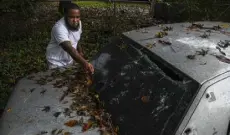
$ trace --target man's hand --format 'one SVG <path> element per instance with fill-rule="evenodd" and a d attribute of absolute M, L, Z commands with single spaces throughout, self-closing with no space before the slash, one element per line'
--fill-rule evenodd
<path fill-rule="evenodd" d="M 93 65 L 87 62 L 84 64 L 84 67 L 86 71 L 91 73 L 92 75 L 94 73 L 94 69 Z"/>

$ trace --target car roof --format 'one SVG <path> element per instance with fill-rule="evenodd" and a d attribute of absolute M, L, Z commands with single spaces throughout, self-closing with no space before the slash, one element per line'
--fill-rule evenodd
<path fill-rule="evenodd" d="M 192 25 L 199 27 L 199 25 L 203 25 L 203 29 L 193 27 L 191 28 L 192 23 L 184 22 L 186 23 L 181 23 L 167 24 L 149 27 L 130 31 L 123 33 L 124 36 L 132 40 L 156 55 L 172 66 L 201 84 L 210 79 L 214 77 L 230 70 L 230 65 L 225 61 L 229 59 L 222 60 L 223 56 L 226 58 L 230 57 L 230 47 L 224 48 L 226 49 L 221 48 L 222 52 L 223 52 L 227 55 L 225 56 L 216 48 L 218 43 L 221 41 L 229 40 L 230 30 L 230 23 L 218 22 L 207 22 L 196 22 L 197 25 Z M 169 34 L 161 38 L 157 38 L 154 36 L 164 28 L 166 28 L 166 26 L 174 29 L 166 32 Z M 164 45 L 161 43 L 159 43 L 159 40 L 164 41 L 169 41 L 172 45 Z M 214 27 L 219 28 L 216 26 L 221 26 L 221 29 L 208 31 L 209 29 Z M 204 33 L 207 35 L 211 34 L 207 38 L 203 38 Z M 199 54 L 203 52 L 207 52 L 208 53 L 203 55 Z M 217 59 L 216 55 L 220 56 Z M 193 59 L 194 54 L 195 58 Z"/>

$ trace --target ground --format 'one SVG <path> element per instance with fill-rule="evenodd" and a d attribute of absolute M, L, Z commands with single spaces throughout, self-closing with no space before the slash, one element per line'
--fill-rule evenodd
<path fill-rule="evenodd" d="M 2 44 L 0 51 L 1 58 L 0 59 L 0 75 L 2 79 L 0 81 L 0 109 L 3 110 L 9 97 L 13 87 L 19 79 L 31 73 L 33 73 L 46 70 L 45 50 L 50 38 L 50 32 L 53 25 L 60 17 L 60 14 L 56 11 L 58 10 L 57 3 L 38 3 L 39 7 L 34 9 L 35 13 L 32 17 L 29 18 L 21 16 L 16 13 L 6 13 L 1 15 L 0 29 L 2 30 L 0 33 L 0 40 Z M 156 21 L 151 18 L 148 13 L 149 5 L 123 4 L 116 5 L 116 10 L 114 10 L 113 4 L 92 2 L 82 2 L 78 4 L 82 7 L 82 11 L 83 33 L 81 43 L 87 58 L 89 59 L 105 44 L 109 41 L 110 37 L 119 35 L 123 32 L 148 26 L 155 25 Z"/>

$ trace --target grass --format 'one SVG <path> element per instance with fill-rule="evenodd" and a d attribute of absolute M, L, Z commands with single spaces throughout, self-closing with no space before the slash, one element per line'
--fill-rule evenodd
<path fill-rule="evenodd" d="M 104 8 L 113 7 L 114 4 L 111 2 L 95 1 L 83 1 L 79 0 L 74 2 L 79 5 L 81 7 L 89 7 L 87 8 L 91 7 Z M 149 4 L 145 3 L 135 3 L 119 2 L 114 3 L 119 7 L 119 6 L 134 7 L 148 8 L 149 6 Z"/>

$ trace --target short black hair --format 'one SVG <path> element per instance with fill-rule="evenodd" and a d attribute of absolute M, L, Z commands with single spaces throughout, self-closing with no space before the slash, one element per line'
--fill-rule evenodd
<path fill-rule="evenodd" d="M 68 3 L 68 5 L 67 3 L 64 9 L 64 14 L 67 14 L 69 10 L 73 9 L 80 10 L 80 7 L 76 4 L 72 3 Z"/>

